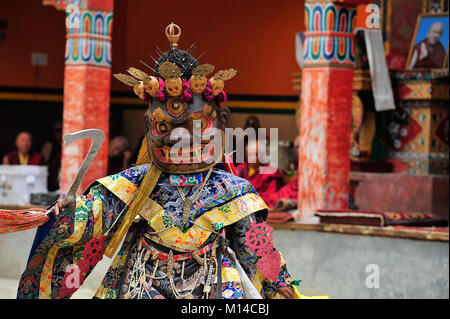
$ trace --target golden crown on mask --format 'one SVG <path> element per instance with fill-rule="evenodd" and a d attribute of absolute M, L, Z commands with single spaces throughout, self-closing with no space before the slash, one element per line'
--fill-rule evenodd
<path fill-rule="evenodd" d="M 142 100 L 146 101 L 146 94 L 155 99 L 162 86 L 160 81 L 157 77 L 149 75 L 143 71 L 134 67 L 130 67 L 127 71 L 129 74 L 118 73 L 114 75 L 118 80 L 132 87 L 135 94 Z M 158 67 L 158 72 L 161 76 L 164 82 L 164 92 L 172 97 L 179 97 L 183 92 L 183 86 L 182 79 L 183 71 L 175 64 L 169 61 L 165 61 Z M 212 64 L 207 63 L 199 65 L 192 69 L 192 75 L 188 81 L 190 93 L 195 94 L 202 94 L 206 88 L 208 80 L 207 76 L 213 72 L 214 68 Z M 237 70 L 230 68 L 231 69 L 221 70 L 215 73 L 215 75 L 209 78 L 214 97 L 220 94 L 224 89 L 224 82 L 231 79 L 237 74 Z M 181 28 L 177 25 L 172 23 L 166 27 L 166 34 L 172 49 L 178 47 L 178 43 L 181 33 Z"/>

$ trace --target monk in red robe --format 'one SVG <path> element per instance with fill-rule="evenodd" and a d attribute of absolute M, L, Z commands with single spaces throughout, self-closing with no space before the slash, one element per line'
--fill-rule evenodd
<path fill-rule="evenodd" d="M 441 22 L 435 22 L 430 28 L 427 33 L 427 38 L 419 42 L 414 48 L 414 49 L 409 66 L 409 69 L 426 68 L 442 68 L 445 60 L 446 52 L 444 47 L 440 40 L 442 35 L 444 26 Z"/>
<path fill-rule="evenodd" d="M 267 200 L 274 203 L 273 210 L 282 211 L 293 209 L 297 207 L 298 199 L 298 174 L 294 180 L 286 184 L 276 191 L 267 195 Z"/>
<path fill-rule="evenodd" d="M 279 170 L 266 164 L 261 163 L 258 155 L 259 143 L 257 140 L 252 140 L 248 142 L 246 149 L 247 155 L 247 161 L 238 165 L 236 168 L 238 176 L 245 178 L 251 183 L 270 209 L 275 206 L 276 202 L 270 195 L 278 190 L 282 185 L 283 176 Z M 264 173 L 261 173 L 261 168 L 265 168 Z"/>
<path fill-rule="evenodd" d="M 284 185 L 276 191 L 271 193 L 267 195 L 269 201 L 275 203 L 274 210 L 283 211 L 292 209 L 297 207 L 298 199 L 298 172 L 297 172 L 294 179 Z M 295 140 L 294 145 L 297 155 L 299 155 L 299 144 L 300 140 L 298 135 Z M 296 171 L 299 169 L 296 167 Z"/>
<path fill-rule="evenodd" d="M 17 135 L 15 143 L 16 147 L 16 150 L 11 152 L 4 156 L 2 163 L 4 165 L 44 165 L 44 161 L 43 156 L 39 153 L 34 153 L 30 152 L 32 144 L 32 135 L 28 132 L 22 132 Z"/>

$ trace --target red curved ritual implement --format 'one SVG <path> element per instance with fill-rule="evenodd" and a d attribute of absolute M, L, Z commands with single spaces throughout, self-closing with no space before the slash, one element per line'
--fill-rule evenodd
<path fill-rule="evenodd" d="M 36 228 L 42 225 L 48 221 L 49 217 L 46 209 L 33 208 L 28 209 L 20 210 L 0 210 L 0 234 L 4 234 L 27 230 L 29 229 Z"/>

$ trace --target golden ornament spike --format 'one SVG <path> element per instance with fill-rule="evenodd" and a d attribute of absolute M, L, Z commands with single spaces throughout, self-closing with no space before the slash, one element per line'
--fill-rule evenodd
<path fill-rule="evenodd" d="M 191 68 L 194 63 L 196 63 L 196 61 L 197 61 L 205 54 L 205 50 L 204 53 L 203 51 L 201 55 L 200 53 L 200 56 L 195 59 L 189 64 L 187 68 L 186 67 L 183 73 L 182 72 L 180 76 L 182 75 Z"/>
<path fill-rule="evenodd" d="M 163 51 L 158 47 L 160 46 L 156 46 L 157 52 L 160 58 L 162 57 L 163 53 Z"/>
<path fill-rule="evenodd" d="M 195 48 L 196 44 L 195 42 L 191 44 L 191 46 L 185 51 L 189 53 L 191 50 Z"/>
<path fill-rule="evenodd" d="M 178 46 L 178 42 L 181 35 L 181 28 L 177 25 L 172 22 L 172 23 L 167 26 L 165 30 L 165 33 L 167 37 L 170 44 L 171 48 L 177 48 Z"/>
<path fill-rule="evenodd" d="M 140 62 L 151 70 L 156 73 L 156 70 L 155 69 L 151 67 L 143 61 L 141 60 L 139 60 Z"/>
<path fill-rule="evenodd" d="M 205 51 L 203 51 L 196 59 L 198 62 L 202 56 L 207 52 Z"/>
<path fill-rule="evenodd" d="M 114 77 L 123 83 L 129 86 L 134 86 L 139 83 L 138 80 L 137 80 L 131 76 L 126 74 L 118 73 L 119 74 L 114 74 Z"/>
<path fill-rule="evenodd" d="M 196 67 L 192 70 L 192 74 L 196 76 L 206 76 L 212 72 L 213 72 L 214 68 L 214 66 L 210 64 L 206 63 L 208 64 L 203 64 Z"/>
<path fill-rule="evenodd" d="M 136 68 L 132 67 L 131 67 L 126 71 L 134 77 L 140 80 L 143 80 L 148 78 L 149 76 L 144 72 Z"/>
<path fill-rule="evenodd" d="M 151 57 L 155 64 L 158 64 L 158 61 L 150 54 L 148 55 Z"/>
<path fill-rule="evenodd" d="M 169 78 L 177 78 L 181 76 L 181 71 L 178 67 L 178 66 L 170 62 L 166 61 L 160 65 L 158 71 L 164 79 Z"/>

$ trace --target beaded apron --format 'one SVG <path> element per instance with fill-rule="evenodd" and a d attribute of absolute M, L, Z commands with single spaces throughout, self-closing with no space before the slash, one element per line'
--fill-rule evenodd
<path fill-rule="evenodd" d="M 218 282 L 220 278 L 220 264 L 217 260 L 221 258 L 218 246 L 220 235 L 211 243 L 191 252 L 175 252 L 149 240 L 144 231 L 130 253 L 127 263 L 127 269 L 123 276 L 119 294 L 119 298 L 126 299 L 187 299 L 220 298 L 221 286 Z"/>

